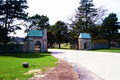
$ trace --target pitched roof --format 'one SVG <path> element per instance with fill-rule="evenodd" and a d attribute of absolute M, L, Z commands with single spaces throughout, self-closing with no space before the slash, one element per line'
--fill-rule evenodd
<path fill-rule="evenodd" d="M 30 30 L 28 34 L 28 37 L 43 37 L 43 35 L 42 30 Z"/>
<path fill-rule="evenodd" d="M 91 37 L 89 33 L 80 33 L 79 37 L 77 38 L 87 39 L 91 39 Z"/>

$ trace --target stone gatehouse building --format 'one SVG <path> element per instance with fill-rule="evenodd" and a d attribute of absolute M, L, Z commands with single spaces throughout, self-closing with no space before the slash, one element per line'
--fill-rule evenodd
<path fill-rule="evenodd" d="M 81 50 L 91 50 L 91 44 L 92 46 L 91 41 L 91 37 L 89 33 L 80 33 L 79 37 L 78 38 L 78 49 Z"/>
<path fill-rule="evenodd" d="M 38 48 L 39 52 L 47 52 L 48 51 L 47 48 L 47 29 L 43 28 L 45 29 L 39 30 L 30 30 L 27 36 L 27 48 L 28 50 L 27 51 L 31 52 L 35 52 L 35 47 L 35 46 L 39 46 L 40 47 L 36 48 L 37 50 Z"/>

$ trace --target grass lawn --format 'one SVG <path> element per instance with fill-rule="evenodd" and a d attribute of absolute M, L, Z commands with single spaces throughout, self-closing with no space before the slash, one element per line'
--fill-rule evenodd
<path fill-rule="evenodd" d="M 61 43 L 61 48 L 60 49 L 65 49 L 65 50 L 72 50 L 70 49 L 70 43 L 68 43 L 68 44 L 67 43 Z M 59 49 L 59 46 L 56 46 L 53 48 L 52 49 Z M 66 44 L 67 44 L 67 45 Z"/>
<path fill-rule="evenodd" d="M 61 46 L 60 50 L 61 49 L 63 49 L 70 50 L 70 46 Z M 59 47 L 54 47 L 56 48 L 52 48 L 55 49 L 59 49 Z"/>
<path fill-rule="evenodd" d="M 102 49 L 96 50 L 92 50 L 90 51 L 94 51 L 107 52 L 111 52 L 120 53 L 120 48 L 112 48 L 108 49 Z"/>
<path fill-rule="evenodd" d="M 36 69 L 42 69 L 42 71 L 45 71 L 45 67 L 54 67 L 58 64 L 54 63 L 58 61 L 59 60 L 55 58 L 50 55 L 50 53 L 8 53 L 6 54 L 0 54 L 0 80 L 17 80 L 15 79 L 20 80 L 26 80 L 31 77 L 33 76 L 33 74 L 29 74 L 25 75 L 24 73 L 28 72 L 29 70 Z M 22 62 L 28 62 L 29 64 L 29 68 L 23 68 L 22 64 L 24 63 Z"/>

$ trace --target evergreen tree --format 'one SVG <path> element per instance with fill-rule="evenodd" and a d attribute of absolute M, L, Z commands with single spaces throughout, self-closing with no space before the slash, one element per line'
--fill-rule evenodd
<path fill-rule="evenodd" d="M 78 28 L 79 29 L 84 32 L 88 32 L 88 29 L 94 25 L 93 18 L 94 20 L 94 18 L 97 14 L 96 15 L 97 10 L 98 9 L 94 8 L 94 4 L 93 3 L 92 4 L 93 0 L 81 0 L 80 5 L 78 8 L 78 12 L 76 16 L 77 21 L 76 25 Z"/>
<path fill-rule="evenodd" d="M 55 42 L 59 43 L 59 48 L 61 48 L 60 43 L 65 42 L 68 37 L 67 33 L 67 29 L 68 27 L 65 23 L 61 21 L 58 21 L 54 24 L 56 25 L 53 25 L 51 29 L 52 29 L 52 33 L 54 36 Z"/>
<path fill-rule="evenodd" d="M 117 38 L 118 40 L 118 35 L 117 37 L 118 33 L 118 29 L 120 29 L 120 27 L 117 23 L 118 19 L 116 14 L 115 13 L 111 13 L 107 16 L 109 17 L 106 17 L 103 21 L 101 29 L 102 34 L 101 32 L 102 38 L 109 40 L 107 41 L 109 41 L 109 45 L 111 41 L 116 41 Z"/>
<path fill-rule="evenodd" d="M 19 25 L 13 24 L 14 21 L 18 19 L 19 20 L 26 20 L 27 18 L 28 13 L 25 13 L 25 9 L 29 8 L 28 7 L 27 4 L 27 0 L 3 0 L 1 1 L 0 2 L 0 24 L 1 22 L 0 26 L 1 24 L 2 28 L 5 28 L 5 45 L 7 42 L 7 34 L 12 32 L 16 32 L 14 31 L 22 28 L 19 27 L 20 23 Z"/>
<path fill-rule="evenodd" d="M 31 30 L 39 30 L 43 28 L 48 28 L 49 26 L 49 18 L 47 16 L 41 15 L 41 16 L 38 14 L 35 15 L 28 18 L 28 26 L 25 28 L 28 28 L 24 31 L 28 33 L 30 29 Z"/>
<path fill-rule="evenodd" d="M 48 27 L 47 31 L 47 35 L 48 47 L 51 47 L 52 49 L 54 42 L 55 44 L 55 36 L 53 34 L 54 28 L 53 30 L 53 25 L 52 25 Z"/>
<path fill-rule="evenodd" d="M 92 4 L 93 0 L 81 0 L 80 5 L 78 8 L 77 12 L 76 10 L 75 20 L 73 21 L 72 22 L 72 26 L 71 24 L 72 30 L 70 32 L 70 36 L 72 37 L 72 41 L 78 42 L 78 37 L 80 33 L 86 33 L 84 32 L 90 33 L 91 31 L 91 29 L 90 28 L 95 26 L 95 23 L 94 22 L 96 18 L 97 15 L 98 17 L 97 10 L 98 9 L 94 8 L 94 4 L 93 3 Z"/>

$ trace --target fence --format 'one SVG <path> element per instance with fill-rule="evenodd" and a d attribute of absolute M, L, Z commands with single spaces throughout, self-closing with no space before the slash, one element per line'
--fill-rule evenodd
<path fill-rule="evenodd" d="M 109 44 L 92 44 L 91 47 L 91 49 L 105 49 L 109 48 Z"/>
<path fill-rule="evenodd" d="M 3 53 L 8 52 L 6 53 L 15 52 L 26 52 L 27 50 L 26 44 L 9 44 L 3 45 L 5 44 L 0 44 L 0 53 Z"/>
<path fill-rule="evenodd" d="M 120 48 L 120 44 L 118 44 L 118 48 Z"/>
<path fill-rule="evenodd" d="M 78 43 L 73 42 L 75 41 L 70 41 L 70 49 L 74 49 L 77 50 L 78 48 L 78 44 L 77 46 Z"/>

